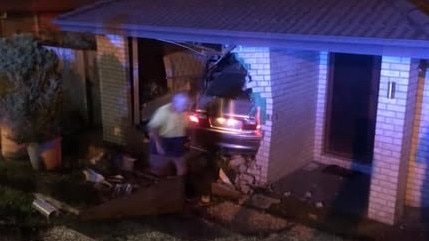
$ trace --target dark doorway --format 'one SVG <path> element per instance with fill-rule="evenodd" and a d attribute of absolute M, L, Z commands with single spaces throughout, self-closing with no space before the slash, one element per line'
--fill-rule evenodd
<path fill-rule="evenodd" d="M 140 38 L 138 40 L 138 62 L 140 85 L 140 103 L 145 103 L 151 100 L 164 94 L 167 90 L 167 83 L 165 69 L 163 60 L 164 52 L 164 47 L 163 43 L 157 40 Z"/>
<path fill-rule="evenodd" d="M 345 157 L 355 161 L 370 163 L 372 161 L 374 141 L 379 79 L 381 67 L 381 57 L 377 56 L 333 53 L 330 56 L 330 63 L 328 87 L 328 97 L 326 127 L 325 140 L 325 152 L 336 155 Z"/>

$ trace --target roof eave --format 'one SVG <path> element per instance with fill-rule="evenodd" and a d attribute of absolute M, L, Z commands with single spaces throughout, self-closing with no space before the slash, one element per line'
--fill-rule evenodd
<path fill-rule="evenodd" d="M 124 36 L 183 41 L 243 45 L 250 46 L 257 46 L 306 50 L 349 53 L 377 55 L 383 56 L 396 56 L 429 59 L 429 41 L 424 40 L 390 39 L 334 36 L 310 35 L 285 34 L 244 32 L 205 30 L 185 28 L 172 28 L 162 27 L 129 25 L 119 24 L 114 26 L 108 25 L 92 25 L 66 21 L 62 20 L 55 20 L 54 23 L 60 26 L 61 30 L 77 32 L 89 32 L 102 35 L 109 34 L 116 34 Z"/>

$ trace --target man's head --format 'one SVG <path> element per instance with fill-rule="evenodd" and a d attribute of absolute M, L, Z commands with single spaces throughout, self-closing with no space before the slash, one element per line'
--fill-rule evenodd
<path fill-rule="evenodd" d="M 179 113 L 181 113 L 187 110 L 188 108 L 189 102 L 189 98 L 187 94 L 183 92 L 175 93 L 172 99 L 172 106 L 175 111 Z"/>

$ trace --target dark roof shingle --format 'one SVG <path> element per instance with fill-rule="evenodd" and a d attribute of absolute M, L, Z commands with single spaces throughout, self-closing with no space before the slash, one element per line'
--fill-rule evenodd
<path fill-rule="evenodd" d="M 415 0 L 232 0 L 110 0 L 106 0 L 60 16 L 56 21 L 64 31 L 87 31 L 99 34 L 115 33 L 129 36 L 185 41 L 238 44 L 246 44 L 254 46 L 283 46 L 312 50 L 335 51 L 353 51 L 366 54 L 399 54 L 405 56 L 429 56 L 429 17 L 421 7 L 410 2 Z"/>
<path fill-rule="evenodd" d="M 286 34 L 303 34 L 337 36 L 386 38 L 391 39 L 429 39 L 429 34 L 406 14 L 417 15 L 420 23 L 429 22 L 429 17 L 416 9 L 408 13 L 403 11 L 395 3 L 402 0 L 349 0 L 345 1 L 331 0 L 271 0 L 267 1 L 259 0 L 208 0 L 204 1 L 196 0 L 115 0 L 105 1 L 90 8 L 59 17 L 59 22 L 72 22 L 90 26 L 95 25 L 132 25 L 184 29 L 224 31 L 264 32 Z"/>

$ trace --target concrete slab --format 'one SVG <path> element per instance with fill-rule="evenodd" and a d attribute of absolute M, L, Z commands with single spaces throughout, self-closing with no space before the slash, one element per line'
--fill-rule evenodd
<path fill-rule="evenodd" d="M 360 172 L 347 170 L 340 167 L 321 164 L 314 164 L 309 168 L 305 167 L 285 177 L 272 185 L 273 192 L 281 194 L 285 197 L 294 198 L 316 206 L 319 203 L 323 203 L 323 206 L 329 209 L 334 209 L 337 211 L 359 215 L 365 214 L 367 209 L 369 195 L 370 179 L 370 175 Z"/>

